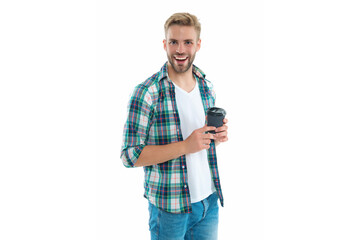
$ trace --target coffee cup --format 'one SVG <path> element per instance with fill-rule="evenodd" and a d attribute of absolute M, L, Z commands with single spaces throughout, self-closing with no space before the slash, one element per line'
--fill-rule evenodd
<path fill-rule="evenodd" d="M 217 128 L 223 126 L 223 119 L 225 118 L 226 112 L 224 109 L 216 107 L 212 107 L 207 110 L 207 126 L 213 126 Z M 215 134 L 215 131 L 209 131 L 209 133 Z"/>

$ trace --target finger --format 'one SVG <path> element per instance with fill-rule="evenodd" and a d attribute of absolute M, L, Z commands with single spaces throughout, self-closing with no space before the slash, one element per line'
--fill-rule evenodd
<path fill-rule="evenodd" d="M 228 141 L 228 137 L 227 136 L 221 139 L 220 138 L 220 142 L 224 142 Z"/>
<path fill-rule="evenodd" d="M 199 130 L 201 130 L 201 132 L 205 132 L 212 131 L 216 129 L 216 127 L 212 126 L 205 126 Z"/>
<path fill-rule="evenodd" d="M 215 132 L 222 132 L 227 130 L 228 128 L 228 126 L 224 125 L 221 127 L 216 128 Z"/>
<path fill-rule="evenodd" d="M 201 147 L 199 148 L 204 149 L 209 149 L 210 145 L 210 144 L 203 143 Z"/>
<path fill-rule="evenodd" d="M 204 143 L 205 145 L 209 145 L 211 142 L 211 140 L 205 140 Z"/>
<path fill-rule="evenodd" d="M 215 134 L 215 138 L 219 138 L 227 136 L 227 131 L 222 131 L 224 132 L 220 132 Z"/>
<path fill-rule="evenodd" d="M 224 124 L 227 124 L 228 123 L 228 119 L 226 118 L 224 118 L 223 121 Z"/>
<path fill-rule="evenodd" d="M 227 142 L 228 141 L 228 137 L 224 137 L 222 138 L 216 139 L 216 141 L 223 142 Z"/>
<path fill-rule="evenodd" d="M 214 139 L 215 138 L 214 134 L 208 133 L 207 134 L 203 134 L 203 139 Z"/>

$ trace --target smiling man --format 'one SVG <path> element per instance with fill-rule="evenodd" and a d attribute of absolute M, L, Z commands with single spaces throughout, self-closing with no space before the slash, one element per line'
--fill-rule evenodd
<path fill-rule="evenodd" d="M 215 105 L 215 94 L 211 83 L 205 79 L 205 74 L 193 64 L 195 57 L 201 46 L 200 34 L 201 26 L 196 16 L 188 13 L 175 13 L 166 22 L 164 26 L 165 31 L 164 48 L 167 54 L 168 61 L 164 65 L 161 70 L 136 87 L 131 97 L 128 107 L 128 116 L 124 129 L 121 159 L 126 167 L 144 167 L 145 177 L 145 196 L 149 202 L 149 227 L 151 234 L 151 239 L 217 239 L 218 219 L 218 199 L 223 206 L 223 197 L 220 184 L 215 146 L 222 142 L 227 142 L 227 119 L 224 119 L 224 125 L 218 128 L 206 126 L 206 111 Z M 215 134 L 207 133 L 215 129 Z"/>

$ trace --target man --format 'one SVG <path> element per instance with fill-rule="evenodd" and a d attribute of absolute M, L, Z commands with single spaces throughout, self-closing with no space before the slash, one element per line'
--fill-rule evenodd
<path fill-rule="evenodd" d="M 205 114 L 207 109 L 215 105 L 215 95 L 211 83 L 205 79 L 205 74 L 193 64 L 196 54 L 199 50 L 201 45 L 200 35 L 201 27 L 196 16 L 186 13 L 175 13 L 165 23 L 165 34 L 164 47 L 169 61 L 158 72 L 135 88 L 129 103 L 127 121 L 125 125 L 121 159 L 126 167 L 144 167 L 145 177 L 145 196 L 149 202 L 149 206 L 151 239 L 217 239 L 218 213 L 218 198 L 223 206 L 223 199 L 218 172 L 215 145 L 228 140 L 227 133 L 227 119 L 224 119 L 224 125 L 218 128 L 205 126 L 206 118 Z M 206 133 L 215 129 L 215 134 Z"/>

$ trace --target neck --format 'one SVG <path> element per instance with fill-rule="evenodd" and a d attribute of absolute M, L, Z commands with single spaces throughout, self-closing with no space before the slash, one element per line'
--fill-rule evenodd
<path fill-rule="evenodd" d="M 172 68 L 171 64 L 168 64 L 168 74 L 172 82 L 173 82 L 178 86 L 183 89 L 189 92 L 190 91 L 194 88 L 195 84 L 195 79 L 192 72 L 192 67 L 189 68 L 189 70 L 183 73 L 178 73 Z"/>

